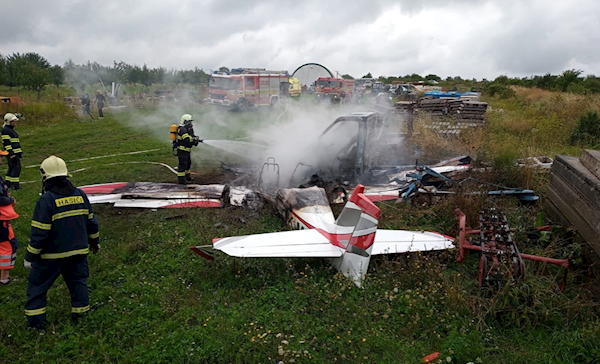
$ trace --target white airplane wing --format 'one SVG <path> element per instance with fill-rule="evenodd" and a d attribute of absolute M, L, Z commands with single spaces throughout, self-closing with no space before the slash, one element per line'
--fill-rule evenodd
<path fill-rule="evenodd" d="M 401 253 L 421 251 L 440 250 L 444 250 L 453 248 L 453 238 L 448 237 L 438 233 L 423 231 L 425 232 L 398 230 L 391 230 L 377 229 L 371 255 L 375 255 Z"/>
<path fill-rule="evenodd" d="M 231 256 L 242 257 L 308 257 L 331 258 L 342 257 L 344 250 L 332 244 L 330 240 L 314 229 L 309 230 L 287 231 L 215 239 L 213 244 L 213 248 L 221 251 Z"/>

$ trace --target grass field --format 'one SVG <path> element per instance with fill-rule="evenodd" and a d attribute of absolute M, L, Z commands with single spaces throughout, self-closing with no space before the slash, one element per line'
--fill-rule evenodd
<path fill-rule="evenodd" d="M 81 323 L 71 323 L 69 293 L 60 278 L 49 293 L 48 310 L 49 329 L 44 333 L 26 330 L 24 310 L 27 276 L 23 263 L 33 209 L 42 185 L 37 165 L 51 153 L 66 159 L 75 185 L 123 181 L 175 182 L 175 176 L 164 167 L 141 162 L 160 162 L 176 165 L 168 140 L 168 128 L 185 111 L 195 114 L 197 133 L 208 139 L 231 139 L 270 133 L 274 124 L 286 125 L 290 118 L 277 112 L 217 113 L 205 106 L 132 109 L 119 113 L 108 110 L 104 121 L 82 119 L 60 103 L 33 103 L 18 109 L 24 116 L 17 126 L 24 152 L 23 188 L 13 193 L 20 218 L 13 223 L 21 245 L 13 274 L 17 281 L 1 288 L 0 363 L 15 363 L 420 363 L 423 356 L 438 351 L 443 363 L 600 363 L 600 316 L 597 283 L 586 274 L 586 266 L 579 265 L 569 272 L 567 288 L 560 292 L 561 269 L 528 261 L 526 281 L 518 285 L 508 281 L 496 290 L 478 288 L 477 256 L 472 255 L 463 263 L 455 263 L 457 251 L 440 254 L 415 254 L 372 260 L 364 289 L 358 289 L 321 259 L 237 259 L 221 255 L 211 263 L 190 252 L 189 245 L 208 244 L 215 237 L 285 230 L 284 223 L 268 208 L 255 211 L 234 207 L 222 209 L 118 209 L 108 205 L 93 206 L 101 227 L 101 252 L 89 256 L 91 311 Z M 536 99 L 521 89 L 518 101 L 489 100 L 495 110 L 502 108 L 505 112 L 491 115 L 484 133 L 467 137 L 461 148 L 476 148 L 478 158 L 492 160 L 503 155 L 526 156 L 541 153 L 580 153 L 552 129 L 560 123 L 566 131 L 596 100 L 573 101 L 554 95 L 538 95 Z M 540 206 L 518 206 L 515 201 L 455 198 L 421 210 L 411 205 L 379 203 L 382 213 L 380 228 L 433 230 L 456 236 L 453 208 L 459 207 L 470 214 L 489 204 L 506 210 L 523 252 L 579 258 L 577 247 L 562 230 L 542 237 L 531 232 L 543 216 Z M 223 182 L 227 176 L 219 169 L 220 162 L 235 163 L 244 160 L 205 145 L 192 152 L 199 183 Z M 514 184 L 526 180 L 544 196 L 544 177 L 526 177 L 511 169 Z M 542 103 L 545 96 L 564 106 L 551 113 Z M 529 143 L 533 121 L 538 136 L 535 143 Z M 571 104 L 572 113 L 561 112 Z"/>

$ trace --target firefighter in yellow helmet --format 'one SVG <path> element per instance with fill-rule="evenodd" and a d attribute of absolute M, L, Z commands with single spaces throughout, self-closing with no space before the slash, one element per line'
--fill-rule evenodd
<path fill-rule="evenodd" d="M 86 194 L 71 183 L 68 179 L 68 172 L 64 160 L 55 156 L 50 156 L 41 163 L 40 168 L 43 184 L 43 193 L 36 204 L 32 218 L 30 240 L 25 257 L 24 266 L 30 270 L 25 309 L 29 328 L 44 329 L 46 322 L 46 310 L 47 292 L 61 274 L 70 292 L 72 318 L 76 319 L 90 309 L 87 282 L 88 273 L 87 254 L 91 251 L 95 253 L 100 249 L 98 223 Z"/>
<path fill-rule="evenodd" d="M 5 151 L 9 154 L 7 155 L 8 165 L 8 169 L 6 177 L 6 182 L 9 188 L 11 187 L 17 190 L 20 188 L 19 182 L 19 178 L 21 170 L 21 161 L 22 151 L 19 137 L 14 128 L 19 119 L 12 113 L 6 113 L 4 116 L 4 125 L 2 131 L 2 141 Z"/>
<path fill-rule="evenodd" d="M 176 143 L 174 145 L 177 151 L 178 162 L 177 175 L 179 184 L 187 184 L 191 179 L 190 173 L 191 165 L 191 150 L 193 146 L 197 146 L 199 142 L 203 142 L 194 134 L 193 125 L 193 117 L 189 114 L 183 114 L 180 120 L 181 123 L 178 127 Z"/>

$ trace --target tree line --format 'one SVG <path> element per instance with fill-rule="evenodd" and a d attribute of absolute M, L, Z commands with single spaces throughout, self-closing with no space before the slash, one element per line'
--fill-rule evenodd
<path fill-rule="evenodd" d="M 146 65 L 141 66 L 128 64 L 122 61 L 114 63 L 110 66 L 105 66 L 98 63 L 89 61 L 83 64 L 77 64 L 69 59 L 62 67 L 58 65 L 53 66 L 42 56 L 36 53 L 14 53 L 10 55 L 0 55 L 0 84 L 13 88 L 23 88 L 38 91 L 38 99 L 42 90 L 49 85 L 69 84 L 76 88 L 101 82 L 108 84 L 115 82 L 121 83 L 142 84 L 148 87 L 153 84 L 189 84 L 208 83 L 210 75 L 197 67 L 190 70 L 183 70 L 167 69 L 163 67 L 150 68 Z"/>
<path fill-rule="evenodd" d="M 434 74 L 430 74 L 423 76 L 414 73 L 396 77 L 388 77 L 382 76 L 378 78 L 383 82 L 390 84 L 395 81 L 401 81 L 405 83 L 423 81 L 430 84 L 457 85 L 455 84 L 470 85 L 476 87 L 483 91 L 493 95 L 497 94 L 506 96 L 512 94 L 509 86 L 513 85 L 531 88 L 538 88 L 550 91 L 569 92 L 577 94 L 591 94 L 600 93 L 600 78 L 594 75 L 582 76 L 583 71 L 572 69 L 563 72 L 559 75 L 553 75 L 549 73 L 542 76 L 538 75 L 527 77 L 509 77 L 505 75 L 498 76 L 493 80 L 482 79 L 481 81 L 474 79 L 463 79 L 459 76 L 453 77 L 448 77 L 444 79 Z M 370 72 L 362 78 L 371 78 Z"/>
<path fill-rule="evenodd" d="M 70 59 L 62 66 L 50 64 L 43 56 L 33 53 L 14 53 L 10 55 L 0 55 L 0 84 L 13 88 L 24 88 L 37 91 L 39 97 L 42 90 L 49 85 L 69 84 L 77 88 L 97 83 L 101 81 L 106 84 L 113 82 L 137 84 L 142 84 L 148 87 L 154 84 L 191 84 L 208 83 L 210 75 L 198 68 L 187 70 L 168 69 L 163 67 L 150 68 L 145 64 L 141 66 L 120 61 L 108 66 L 89 61 L 83 64 L 76 64 Z M 423 81 L 433 84 L 439 83 L 443 85 L 468 85 L 474 87 L 491 95 L 497 94 L 501 96 L 508 97 L 512 95 L 510 85 L 541 88 L 545 90 L 567 92 L 582 94 L 600 93 L 600 78 L 594 75 L 582 76 L 583 71 L 572 69 L 563 72 L 559 75 L 548 74 L 541 76 L 537 75 L 523 78 L 502 75 L 491 81 L 484 79 L 480 81 L 473 79 L 463 79 L 459 77 L 449 77 L 445 79 L 433 74 L 422 76 L 416 73 L 395 77 L 380 76 L 378 80 L 389 84 L 397 80 L 405 83 Z M 372 78 L 371 73 L 367 73 L 363 78 Z M 343 78 L 352 78 L 352 76 L 345 74 Z"/>

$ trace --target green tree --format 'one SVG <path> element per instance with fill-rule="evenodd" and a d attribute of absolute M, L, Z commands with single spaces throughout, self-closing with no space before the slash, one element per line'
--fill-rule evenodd
<path fill-rule="evenodd" d="M 362 78 L 373 78 L 373 77 L 372 75 L 369 71 L 366 75 L 362 76 Z"/>
<path fill-rule="evenodd" d="M 152 85 L 153 84 L 153 80 L 151 76 L 150 70 L 148 68 L 146 64 L 144 64 L 140 72 L 140 82 L 147 88 L 146 92 L 148 92 L 148 87 Z"/>
<path fill-rule="evenodd" d="M 432 81 L 440 82 L 442 80 L 441 77 L 438 76 L 434 74 L 430 74 L 426 76 L 425 75 L 425 80 Z"/>
<path fill-rule="evenodd" d="M 355 78 L 350 75 L 348 74 L 343 74 L 341 77 L 344 79 L 353 79 Z"/>
<path fill-rule="evenodd" d="M 7 65 L 5 57 L 1 54 L 0 55 L 0 84 L 5 85 L 6 83 L 6 79 Z"/>
<path fill-rule="evenodd" d="M 221 66 L 218 71 L 221 72 L 226 73 L 230 72 L 230 69 L 224 66 Z"/>
<path fill-rule="evenodd" d="M 63 68 L 62 68 L 58 65 L 53 65 L 49 70 L 52 79 L 52 83 L 58 88 L 60 84 L 64 83 L 64 73 Z"/>
<path fill-rule="evenodd" d="M 593 75 L 590 75 L 585 78 L 583 82 L 583 86 L 591 92 L 594 93 L 600 93 L 600 78 L 597 77 Z"/>
<path fill-rule="evenodd" d="M 44 68 L 34 63 L 27 62 L 23 67 L 24 76 L 23 77 L 23 85 L 33 90 L 37 91 L 38 100 L 41 99 L 41 91 L 49 84 L 53 82 L 52 76 L 50 72 L 50 68 Z"/>
<path fill-rule="evenodd" d="M 570 69 L 565 71 L 558 77 L 556 81 L 558 86 L 561 91 L 566 92 L 571 84 L 582 82 L 583 78 L 579 76 L 584 72 L 581 70 Z"/>
<path fill-rule="evenodd" d="M 14 86 L 18 88 L 23 85 L 23 69 L 25 62 L 24 56 L 19 53 L 14 53 L 6 58 L 6 84 L 10 87 L 11 91 Z"/>

